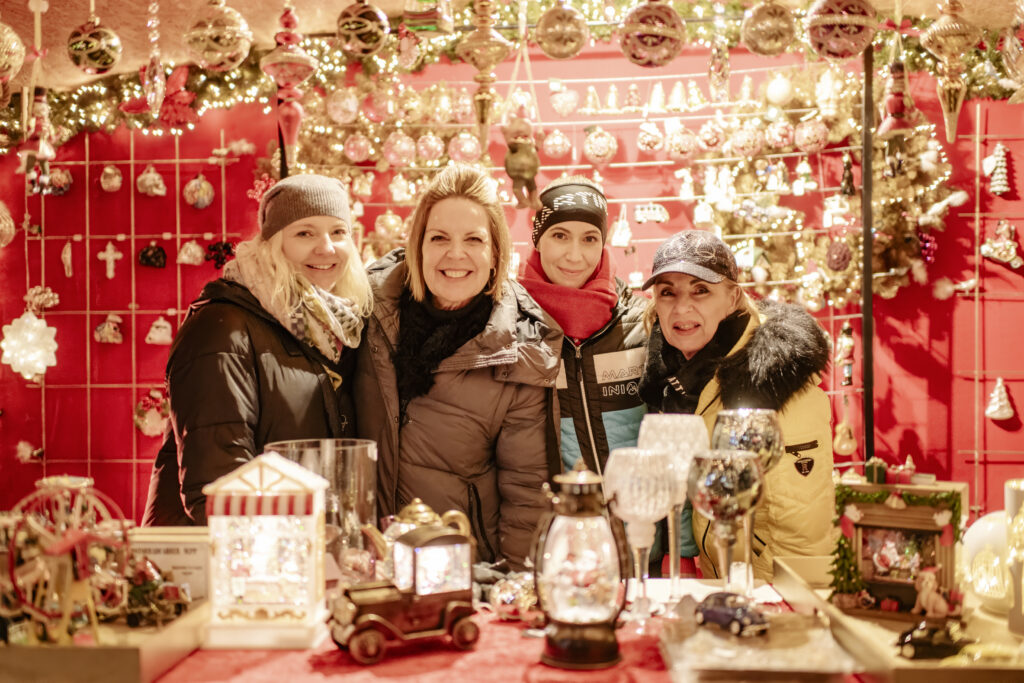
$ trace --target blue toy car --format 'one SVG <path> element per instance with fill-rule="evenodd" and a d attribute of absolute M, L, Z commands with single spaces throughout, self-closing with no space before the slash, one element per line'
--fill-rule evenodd
<path fill-rule="evenodd" d="M 736 636 L 758 635 L 766 632 L 768 628 L 768 623 L 764 616 L 742 595 L 728 592 L 717 592 L 707 596 L 696 608 L 695 617 L 698 624 L 712 623 L 717 624 Z"/>

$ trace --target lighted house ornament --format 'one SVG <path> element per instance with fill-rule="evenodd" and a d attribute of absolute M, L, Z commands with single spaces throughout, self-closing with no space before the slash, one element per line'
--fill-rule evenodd
<path fill-rule="evenodd" d="M 273 452 L 263 454 L 203 488 L 211 540 L 210 584 L 211 616 L 205 648 L 264 648 L 303 649 L 313 647 L 327 635 L 324 572 L 325 535 L 324 519 L 326 479 Z"/>

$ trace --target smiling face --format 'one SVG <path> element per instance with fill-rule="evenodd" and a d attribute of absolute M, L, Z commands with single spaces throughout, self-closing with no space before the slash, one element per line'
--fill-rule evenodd
<path fill-rule="evenodd" d="M 603 242 L 601 232 L 597 227 L 587 222 L 574 220 L 558 223 L 548 228 L 538 240 L 537 247 L 544 272 L 552 283 L 573 288 L 580 288 L 588 281 L 600 263 L 603 252 Z"/>
<path fill-rule="evenodd" d="M 345 272 L 349 259 L 354 257 L 355 248 L 347 222 L 332 216 L 312 216 L 295 221 L 282 229 L 282 250 L 285 257 L 293 266 L 313 284 L 325 290 L 331 290 Z"/>
<path fill-rule="evenodd" d="M 721 321 L 737 309 L 741 292 L 739 288 L 726 281 L 717 284 L 704 281 L 692 276 L 680 273 L 666 273 L 657 277 L 653 289 L 655 308 L 662 332 L 667 342 L 682 353 L 688 361 L 713 338 Z"/>
<path fill-rule="evenodd" d="M 487 213 L 480 204 L 467 198 L 456 196 L 440 200 L 431 209 L 426 222 L 422 247 L 422 264 L 423 278 L 435 307 L 451 310 L 463 307 L 486 288 L 495 261 Z"/>

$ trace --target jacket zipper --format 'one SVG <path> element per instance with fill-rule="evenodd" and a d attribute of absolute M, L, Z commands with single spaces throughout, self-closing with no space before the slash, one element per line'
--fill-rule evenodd
<path fill-rule="evenodd" d="M 817 448 L 819 444 L 817 440 L 813 440 L 811 441 L 798 444 L 788 445 L 785 446 L 785 451 L 792 455 L 796 455 L 803 451 Z"/>
<path fill-rule="evenodd" d="M 588 436 L 593 457 L 597 470 L 597 474 L 603 478 L 602 470 L 596 447 L 596 444 L 592 428 L 585 384 L 582 367 L 581 345 L 574 344 L 575 348 L 576 368 L 576 372 L 579 384 L 581 396 Z"/>
<path fill-rule="evenodd" d="M 479 529 L 479 536 L 488 552 L 492 562 L 499 560 L 487 537 L 486 531 L 482 514 L 482 506 L 480 496 L 477 488 L 475 484 L 471 483 L 468 485 L 470 497 L 471 520 L 475 520 L 476 525 Z"/>

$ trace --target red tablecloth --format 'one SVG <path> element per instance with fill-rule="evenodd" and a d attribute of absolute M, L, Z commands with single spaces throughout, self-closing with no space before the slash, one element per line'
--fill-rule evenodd
<path fill-rule="evenodd" d="M 659 651 L 657 635 L 639 636 L 617 631 L 623 659 L 617 666 L 598 671 L 576 672 L 553 668 L 539 663 L 544 639 L 522 637 L 524 626 L 518 622 L 502 622 L 487 614 L 478 614 L 476 618 L 481 627 L 480 639 L 474 651 L 457 651 L 442 639 L 402 644 L 389 648 L 382 662 L 371 666 L 359 665 L 329 640 L 317 649 L 305 651 L 231 650 L 200 650 L 189 656 L 159 679 L 160 683 L 196 683 L 209 681 L 247 683 L 308 683 L 344 675 L 346 683 L 380 683 L 384 681 L 413 681 L 425 683 L 477 683 L 483 681 L 543 683 L 547 682 L 612 683 L 631 681 L 647 683 L 666 683 L 670 680 Z"/>

